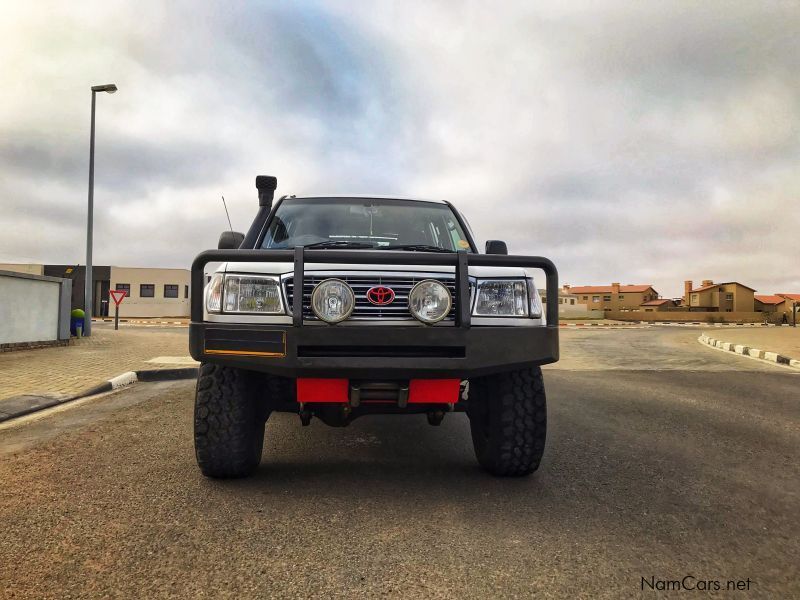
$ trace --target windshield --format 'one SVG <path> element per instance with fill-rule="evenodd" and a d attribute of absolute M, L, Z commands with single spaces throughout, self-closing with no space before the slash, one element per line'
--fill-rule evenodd
<path fill-rule="evenodd" d="M 401 246 L 427 246 L 452 251 L 464 250 L 471 251 L 466 235 L 449 206 L 441 203 L 391 199 L 323 198 L 308 198 L 304 199 L 286 199 L 282 201 L 271 221 L 261 246 L 266 249 L 285 249 L 297 246 L 325 245 L 358 246 L 364 248 L 388 249 Z"/>

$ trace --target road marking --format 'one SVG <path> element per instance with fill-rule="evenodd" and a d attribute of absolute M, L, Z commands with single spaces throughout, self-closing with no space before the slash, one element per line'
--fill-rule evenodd
<path fill-rule="evenodd" d="M 190 356 L 159 356 L 150 359 L 144 362 L 155 364 L 182 365 L 187 365 L 194 366 L 200 364 Z"/>

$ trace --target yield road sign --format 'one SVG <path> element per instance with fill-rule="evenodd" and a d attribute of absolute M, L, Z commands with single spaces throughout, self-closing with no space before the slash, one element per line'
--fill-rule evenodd
<path fill-rule="evenodd" d="M 110 290 L 109 293 L 115 304 L 117 307 L 121 303 L 126 296 L 127 295 L 126 291 L 122 290 Z"/>
<path fill-rule="evenodd" d="M 114 326 L 115 330 L 118 330 L 119 320 L 119 306 L 128 293 L 124 290 L 109 290 L 109 294 L 115 304 Z"/>

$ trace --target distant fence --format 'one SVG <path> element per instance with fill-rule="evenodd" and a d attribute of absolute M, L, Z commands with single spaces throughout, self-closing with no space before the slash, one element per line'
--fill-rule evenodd
<path fill-rule="evenodd" d="M 606 311 L 605 315 L 607 319 L 626 321 L 641 321 L 650 322 L 661 321 L 670 322 L 735 323 L 739 322 L 748 323 L 764 323 L 764 312 L 717 312 L 661 311 L 648 312 L 638 311 Z"/>
<path fill-rule="evenodd" d="M 0 345 L 4 350 L 11 347 L 68 341 L 70 336 L 69 328 L 72 285 L 72 280 L 0 270 Z"/>

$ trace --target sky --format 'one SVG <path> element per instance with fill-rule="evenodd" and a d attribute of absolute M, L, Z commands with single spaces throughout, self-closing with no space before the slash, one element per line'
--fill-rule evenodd
<path fill-rule="evenodd" d="M 154 1 L 0 2 L 0 228 L 0 262 L 83 263 L 85 259 L 91 85 L 116 83 L 119 93 L 98 95 L 95 176 L 94 264 L 187 268 L 196 253 L 214 246 L 227 224 L 220 196 L 227 200 L 234 228 L 245 231 L 257 209 L 256 174 L 276 175 L 279 194 L 377 194 L 449 199 L 468 217 L 481 247 L 486 239 L 505 239 L 512 254 L 544 255 L 555 261 L 564 284 L 652 283 L 664 297 L 680 296 L 684 280 L 740 281 L 766 294 L 800 291 L 800 2 L 451 2 L 447 1 L 361 2 L 243 2 Z"/>

